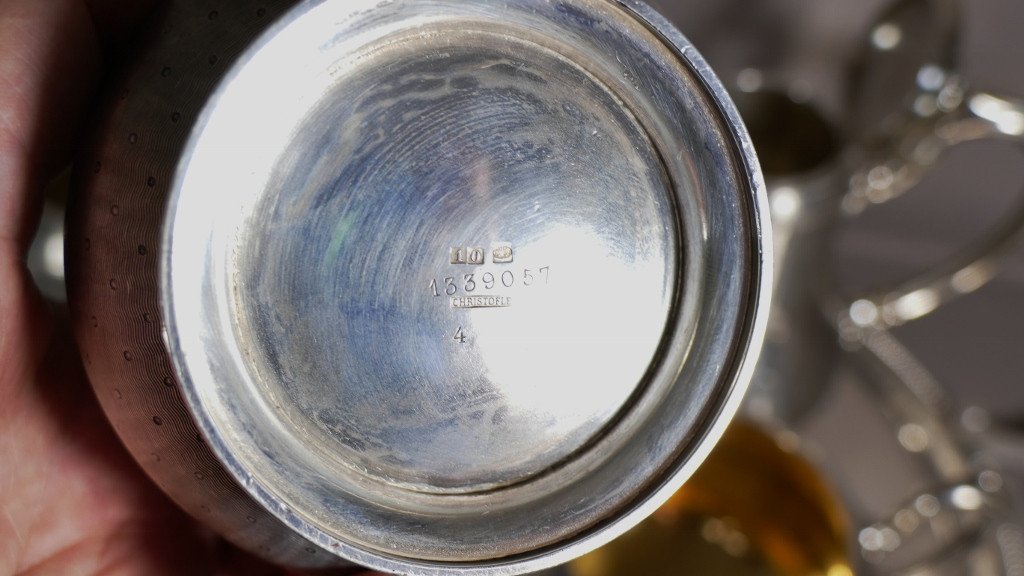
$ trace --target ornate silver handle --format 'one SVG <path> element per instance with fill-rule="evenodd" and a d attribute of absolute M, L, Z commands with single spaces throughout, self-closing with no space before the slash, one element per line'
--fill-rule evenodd
<path fill-rule="evenodd" d="M 1009 501 L 1002 476 L 981 452 L 973 452 L 966 458 L 963 448 L 972 446 L 963 430 L 955 421 L 957 415 L 940 385 L 900 342 L 884 328 L 858 331 L 843 358 L 850 367 L 862 374 L 864 383 L 880 405 L 884 406 L 899 443 L 910 456 L 920 459 L 933 473 L 935 483 L 912 494 L 882 516 L 860 521 L 855 540 L 870 574 L 933 576 L 949 574 L 1016 574 L 1024 565 L 1015 551 L 1024 547 L 1024 538 L 1019 527 L 1006 520 Z"/>
<path fill-rule="evenodd" d="M 1004 139 L 1024 144 L 1024 101 L 978 92 L 970 92 L 962 79 L 935 66 L 927 66 L 920 71 L 918 82 L 922 90 L 913 100 L 912 111 L 886 133 L 894 135 L 869 144 L 854 161 L 863 167 L 853 171 L 848 192 L 842 200 L 842 211 L 849 216 L 856 216 L 872 206 L 888 202 L 911 190 L 938 162 L 943 152 L 961 143 L 987 139 Z M 899 283 L 853 299 L 846 315 L 848 321 L 860 326 L 894 327 L 929 314 L 950 301 L 981 288 L 995 277 L 999 260 L 1020 240 L 1024 226 L 1024 197 L 1010 213 L 986 235 L 925 272 Z"/>

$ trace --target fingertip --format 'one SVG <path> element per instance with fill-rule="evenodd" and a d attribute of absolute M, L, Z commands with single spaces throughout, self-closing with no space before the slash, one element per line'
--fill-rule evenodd
<path fill-rule="evenodd" d="M 98 60 L 98 48 L 88 14 L 78 2 L 39 2 L 35 0 L 7 0 L 0 3 L 0 239 L 17 250 L 13 260 L 20 260 L 37 223 L 41 197 L 40 192 L 49 172 L 65 162 L 87 100 L 92 91 Z"/>

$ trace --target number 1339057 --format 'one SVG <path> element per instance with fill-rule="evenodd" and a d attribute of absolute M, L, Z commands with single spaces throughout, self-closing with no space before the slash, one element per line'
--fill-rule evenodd
<path fill-rule="evenodd" d="M 518 271 L 506 270 L 499 272 L 469 273 L 451 277 L 431 280 L 429 287 L 432 297 L 454 296 L 494 290 L 511 289 L 517 286 L 528 287 L 548 284 L 550 277 L 550 267 L 534 268 L 527 268 Z"/>

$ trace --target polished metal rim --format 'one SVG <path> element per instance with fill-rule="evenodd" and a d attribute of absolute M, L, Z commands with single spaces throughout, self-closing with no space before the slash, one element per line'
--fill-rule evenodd
<path fill-rule="evenodd" d="M 634 525 L 670 496 L 703 460 L 739 407 L 763 339 L 772 277 L 767 201 L 751 143 L 723 88 L 697 53 L 667 22 L 641 3 L 582 0 L 553 4 L 536 0 L 495 3 L 481 1 L 303 2 L 272 28 L 235 65 L 205 109 L 179 165 L 164 230 L 160 291 L 168 344 L 187 400 L 207 441 L 241 485 L 292 529 L 329 551 L 373 568 L 398 572 L 508 574 L 539 570 L 593 549 Z M 626 232 L 660 230 L 661 248 L 641 252 L 656 255 L 660 280 L 627 266 L 625 277 L 660 295 L 659 308 L 644 318 L 653 332 L 623 363 L 641 372 L 636 381 L 611 382 L 609 400 L 569 416 L 573 426 L 566 437 L 525 429 L 515 431 L 527 440 L 552 442 L 554 453 L 534 458 L 519 446 L 508 447 L 508 456 L 527 463 L 494 471 L 503 461 L 483 454 L 467 478 L 417 456 L 429 443 L 407 434 L 398 459 L 350 460 L 368 451 L 332 443 L 330 428 L 295 423 L 307 406 L 289 395 L 296 383 L 266 376 L 256 365 L 280 331 L 261 332 L 244 322 L 251 277 L 278 264 L 254 247 L 265 236 L 287 248 L 292 241 L 261 219 L 274 182 L 300 131 L 317 127 L 308 120 L 329 107 L 336 90 L 356 84 L 368 69 L 385 74 L 388 50 L 406 54 L 441 53 L 448 42 L 455 53 L 465 47 L 519 54 L 526 71 L 557 69 L 592 89 L 596 101 L 617 103 L 621 129 L 616 143 L 639 158 L 622 169 L 651 177 L 649 192 L 666 201 L 639 222 L 630 219 Z M 494 310 L 461 314 L 460 307 L 502 307 L 501 295 L 482 300 L 439 291 L 434 283 L 425 298 L 442 297 L 448 314 L 479 320 Z M 626 319 L 629 290 L 592 314 Z M 600 325 L 593 331 L 599 350 L 632 341 Z M 540 311 L 572 307 L 568 300 L 536 299 Z M 461 265 L 460 240 L 453 240 L 449 266 Z M 503 244 L 485 247 L 495 261 L 509 254 Z M 611 255 L 580 274 L 607 272 Z M 543 388 L 545 406 L 560 407 L 549 387 Z M 366 368 L 364 364 L 339 364 L 348 376 Z M 358 392 L 343 380 L 336 390 L 347 398 Z M 384 230 L 363 244 L 387 244 Z M 303 317 L 302 331 L 323 319 Z M 654 172 L 668 182 L 659 193 Z M 555 362 L 555 370 L 571 370 L 572 364 Z M 344 412 L 344 402 L 321 401 Z"/>

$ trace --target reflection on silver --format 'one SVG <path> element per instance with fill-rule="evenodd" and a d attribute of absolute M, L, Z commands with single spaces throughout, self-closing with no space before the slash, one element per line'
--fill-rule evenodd
<path fill-rule="evenodd" d="M 897 550 L 902 542 L 898 532 L 892 528 L 888 527 L 869 527 L 862 529 L 858 536 L 858 541 L 863 550 L 870 553 L 877 552 L 893 552 Z"/>
<path fill-rule="evenodd" d="M 202 1 L 172 1 L 118 92 L 81 192 L 86 209 L 73 216 L 69 258 L 76 327 L 96 393 L 133 453 L 174 498 L 239 544 L 283 563 L 314 566 L 353 561 L 388 572 L 512 574 L 549 566 L 594 548 L 652 512 L 693 472 L 738 409 L 764 334 L 773 275 L 767 200 L 751 144 L 721 86 L 680 34 L 642 4 L 606 1 L 369 0 L 301 3 L 272 25 L 245 2 L 231 8 L 251 29 L 213 29 Z M 192 57 L 177 39 L 192 36 L 244 50 L 235 61 Z M 202 88 L 173 92 L 166 79 L 202 79 Z M 145 123 L 156 116 L 176 119 L 162 129 Z"/>
<path fill-rule="evenodd" d="M 589 343 L 591 338 L 604 339 L 604 346 L 584 346 L 567 352 L 556 344 L 551 327 L 594 327 L 594 318 L 612 309 L 633 311 L 633 307 L 652 324 L 665 323 L 671 298 L 680 287 L 656 287 L 655 279 L 675 266 L 686 267 L 666 256 L 673 252 L 662 241 L 661 262 L 654 256 L 646 269 L 618 253 L 617 236 L 624 229 L 606 230 L 606 219 L 596 218 L 599 224 L 588 229 L 573 222 L 561 229 L 550 228 L 543 239 L 528 237 L 544 235 L 518 226 L 504 236 L 496 227 L 523 223 L 499 220 L 498 215 L 476 214 L 483 222 L 490 216 L 492 227 L 479 226 L 474 232 L 428 239 L 433 270 L 423 278 L 400 279 L 394 292 L 379 289 L 383 282 L 347 301 L 342 276 L 355 277 L 357 272 L 339 267 L 318 271 L 327 276 L 336 271 L 339 277 L 326 278 L 326 285 L 334 283 L 336 300 L 324 299 L 318 333 L 292 336 L 303 339 L 325 367 L 316 378 L 299 378 L 295 372 L 317 362 L 295 362 L 288 371 L 266 358 L 262 360 L 264 374 L 279 372 L 280 380 L 261 383 L 262 389 L 241 389 L 260 398 L 276 425 L 296 426 L 337 454 L 381 439 L 383 425 L 372 431 L 378 435 L 355 438 L 339 433 L 336 414 L 347 407 L 345 400 L 360 392 L 341 387 L 331 369 L 337 361 L 340 373 L 346 370 L 343 357 L 354 354 L 340 345 L 331 332 L 346 324 L 335 308 L 340 303 L 361 307 L 371 316 L 374 310 L 394 310 L 425 297 L 433 302 L 422 309 L 430 320 L 422 323 L 443 351 L 455 350 L 454 361 L 433 349 L 416 357 L 426 359 L 421 363 L 453 366 L 463 361 L 471 373 L 480 366 L 493 367 L 492 382 L 506 383 L 497 395 L 468 393 L 451 399 L 457 402 L 468 398 L 471 409 L 493 403 L 496 395 L 507 405 L 532 414 L 543 413 L 557 425 L 547 430 L 561 444 L 562 456 L 585 444 L 571 441 L 573 425 L 581 438 L 603 437 L 602 424 L 621 407 L 631 405 L 643 356 L 655 357 L 657 344 L 633 341 L 630 336 L 644 327 L 642 321 L 629 326 L 632 330 L 610 330 L 613 321 L 592 330 L 569 331 L 561 337 Z M 837 193 L 846 185 L 828 179 L 853 169 L 851 190 L 841 205 L 850 216 L 895 198 L 912 188 L 948 147 L 967 140 L 986 137 L 1018 138 L 1024 134 L 1024 109 L 1017 100 L 972 92 L 950 69 L 947 58 L 948 2 L 899 1 L 894 15 L 874 27 L 869 38 L 873 56 L 893 57 L 898 65 L 909 63 L 910 73 L 900 76 L 885 73 L 892 61 L 872 60 L 865 70 L 878 72 L 877 77 L 855 84 L 865 91 L 856 98 L 858 104 L 869 93 L 899 110 L 882 111 L 886 121 L 873 122 L 856 113 L 851 141 L 861 140 L 856 128 L 888 126 L 897 137 L 861 151 L 853 167 L 831 165 L 832 156 L 811 167 L 837 169 L 827 179 L 812 170 L 796 178 L 773 181 L 771 211 L 779 226 L 776 232 L 781 268 L 780 283 L 787 303 L 778 306 L 770 337 L 772 344 L 758 369 L 758 382 L 788 382 L 796 392 L 787 400 L 785 387 L 771 388 L 768 394 L 755 394 L 750 405 L 762 407 L 752 411 L 773 419 L 802 413 L 822 384 L 821 375 L 831 370 L 830 355 L 835 341 L 811 338 L 809 347 L 802 338 L 821 333 L 805 314 L 807 307 L 804 279 L 818 270 L 808 262 L 819 262 L 800 250 L 817 248 L 806 240 L 827 227 L 836 198 L 827 195 L 822 203 L 818 192 Z M 196 432 L 184 407 L 166 408 L 178 400 L 173 396 L 153 393 L 163 387 L 173 393 L 175 385 L 170 367 L 164 365 L 115 367 L 113 361 L 102 357 L 105 348 L 163 352 L 158 330 L 144 327 L 160 323 L 151 268 L 127 257 L 143 258 L 155 250 L 162 204 L 144 208 L 160 215 L 134 215 L 133 224 L 144 222 L 144 226 L 123 225 L 124 237 L 80 233 L 72 236 L 72 265 L 78 262 L 79 283 L 91 286 L 78 294 L 115 294 L 120 310 L 101 309 L 95 315 L 84 308 L 78 310 L 80 327 L 107 331 L 105 338 L 83 346 L 94 379 L 115 382 L 117 378 L 146 384 L 133 388 L 99 382 L 96 389 L 113 419 L 123 428 L 134 431 L 125 438 L 139 458 L 147 461 L 151 473 L 189 509 L 247 547 L 284 562 L 312 565 L 335 562 L 321 547 L 330 548 L 332 541 L 320 538 L 308 543 L 284 527 L 282 520 L 294 524 L 308 522 L 308 518 L 296 519 L 297 509 L 284 504 L 280 493 L 270 493 L 255 475 L 239 479 L 229 477 L 205 447 L 192 449 Z M 993 278 L 997 270 L 998 247 L 1007 245 L 1015 225 L 1010 221 L 999 236 L 931 276 L 857 299 L 838 314 L 849 348 L 863 344 L 883 362 L 900 366 L 898 379 L 913 392 L 914 401 L 895 393 L 878 401 L 892 414 L 920 402 L 916 412 L 895 424 L 893 438 L 916 457 L 934 458 L 943 475 L 970 474 L 960 459 L 966 449 L 958 445 L 951 448 L 945 433 L 956 426 L 919 418 L 922 412 L 933 416 L 947 405 L 940 387 L 927 376 L 926 371 L 895 344 L 889 333 L 878 329 L 895 326 L 926 315 L 952 299 L 977 290 Z M 955 484 L 951 490 L 936 489 L 915 497 L 895 513 L 887 524 L 871 525 L 861 530 L 858 540 L 870 559 L 883 569 L 893 560 L 887 554 L 905 552 L 913 536 L 946 521 L 951 513 L 981 512 L 990 495 L 1004 490 L 1000 473 L 987 469 L 977 475 L 977 484 Z M 384 236 L 388 228 L 370 226 L 335 206 L 327 209 L 331 242 L 312 226 L 294 226 L 300 231 L 290 247 L 282 229 L 262 228 L 258 219 L 237 222 L 240 236 L 239 254 L 249 250 L 249 239 L 255 244 L 277 242 L 296 255 L 294 262 L 278 263 L 249 254 L 248 273 L 264 282 L 263 297 L 274 290 L 297 289 L 278 281 L 283 277 L 311 280 L 309 275 L 294 274 L 312 250 L 307 244 L 320 246 L 337 259 L 351 249 L 346 243 Z M 128 113 L 115 124 L 108 152 L 99 155 L 96 170 L 105 186 L 115 180 L 109 174 L 123 165 L 148 173 L 136 175 L 141 193 L 165 192 L 171 177 L 169 162 L 156 159 L 153 149 L 141 152 L 147 142 L 146 111 L 129 98 Z M 513 483 L 525 473 L 509 464 L 502 477 L 468 479 L 453 488 L 444 470 L 427 470 L 429 478 L 422 480 L 423 462 L 410 466 L 420 451 L 413 448 L 402 462 L 385 462 L 383 466 L 364 465 L 355 473 L 376 476 L 386 483 L 413 488 L 428 493 L 477 489 L 490 483 Z M 1018 527 L 1004 524 L 996 532 L 1001 554 L 990 554 L 984 536 L 979 536 L 974 558 L 988 561 L 970 574 L 1024 574 L 1024 540 Z M 137 75 L 195 79 L 199 82 L 215 83 L 232 59 L 228 48 L 223 52 L 208 55 L 202 63 L 210 70 L 184 72 L 177 63 L 182 57 L 166 50 L 144 60 Z M 580 252 L 562 255 L 569 282 L 577 282 L 540 295 L 528 296 L 525 284 L 551 261 L 543 249 L 559 233 Z M 401 256 L 419 256 L 416 248 L 390 237 L 380 254 L 359 254 L 359 272 L 374 277 L 399 269 Z M 307 419 L 303 410 L 291 410 L 295 388 L 312 382 L 336 393 L 316 409 L 336 413 Z M 475 195 L 476 206 L 487 206 L 496 172 L 494 164 L 466 162 L 464 180 Z M 189 100 L 162 87 L 142 92 L 167 107 L 167 117 L 179 120 L 204 102 L 199 97 Z M 368 109 L 388 110 L 417 98 L 433 98 L 448 88 L 429 87 L 430 75 L 409 76 L 425 81 L 402 95 L 367 104 Z M 647 225 L 634 228 L 626 236 L 665 237 L 677 222 L 663 217 L 659 207 L 648 206 L 643 215 Z M 617 353 L 620 343 L 635 362 L 618 368 L 626 374 L 596 369 L 570 373 L 566 367 L 576 363 L 582 366 Z M 91 215 L 93 227 L 118 208 L 116 216 L 127 216 L 128 193 L 109 195 L 92 192 L 100 216 Z M 753 95 L 778 88 L 764 72 L 751 68 L 740 73 L 736 81 L 739 91 Z M 401 339 L 381 338 L 358 349 L 369 358 L 381 358 L 399 365 L 403 348 L 393 344 Z M 643 129 L 625 130 L 625 134 L 591 127 L 579 134 L 608 146 L 608 140 L 643 144 Z M 967 561 L 936 567 L 937 560 L 923 556 L 912 558 L 916 574 L 962 574 Z M 58 256 L 56 234 L 42 244 L 37 269 L 56 278 Z M 206 8 L 200 3 L 186 10 L 188 2 L 178 2 L 169 19 L 206 21 Z M 245 193 L 237 190 L 238 182 L 231 182 L 223 200 L 218 189 L 211 188 L 207 203 L 225 202 L 220 208 L 229 213 L 236 208 L 232 199 Z M 722 526 L 708 525 L 704 535 L 738 551 L 744 544 Z M 323 123 L 307 122 L 306 130 L 327 139 L 338 110 L 318 110 Z M 503 316 L 533 306 L 529 325 L 508 338 L 509 325 Z M 254 106 L 249 117 L 271 124 L 286 110 L 300 109 L 302 104 L 281 103 L 272 113 Z M 904 94 L 877 90 L 877 78 L 904 77 L 914 86 Z M 524 200 L 519 207 L 520 214 L 546 214 L 560 206 L 538 196 L 531 203 Z M 988 429 L 988 416 L 969 409 L 962 414 L 962 424 L 971 432 Z M 251 328 L 249 342 L 265 348 L 245 351 L 272 357 L 265 350 L 275 343 L 257 328 Z M 579 166 L 598 172 L 609 167 L 594 160 L 601 148 L 574 152 L 571 156 L 590 159 Z M 573 385 L 561 387 L 559 378 L 537 378 L 550 366 L 562 367 L 574 380 Z M 239 21 L 270 17 L 265 8 L 253 9 L 237 6 Z M 523 73 L 516 87 L 531 85 L 530 69 L 510 60 L 510 74 Z M 620 267 L 604 268 L 606 258 L 586 251 L 595 244 L 619 259 Z M 783 91 L 792 103 L 806 103 L 807 90 L 791 86 Z M 624 72 L 625 92 L 642 85 L 645 79 Z M 441 229 L 461 208 L 455 207 L 431 220 Z M 538 338 L 538 344 L 529 351 L 533 361 L 523 361 L 521 342 Z M 251 303 L 261 297 L 258 290 L 238 301 L 257 310 L 249 315 L 259 318 L 258 306 Z M 579 282 L 572 268 L 593 270 L 592 282 Z M 494 264 L 516 264 L 511 277 L 503 277 L 505 269 L 477 269 Z M 127 263 L 122 269 L 100 260 L 116 253 Z M 929 56 L 919 62 L 906 57 L 907 51 L 922 48 Z M 351 63 L 330 71 L 342 78 L 359 67 Z M 126 142 L 135 147 L 129 164 L 119 157 Z M 544 429 L 529 429 L 531 443 L 545 440 Z M 520 255 L 518 240 L 528 236 L 524 246 L 536 245 L 538 250 Z M 306 159 L 297 154 L 293 162 L 332 162 L 312 154 Z M 301 119 L 285 117 L 277 128 L 287 131 Z M 266 166 L 274 166 L 281 161 L 273 152 L 265 156 Z M 397 314 L 414 326 L 420 314 L 408 313 Z M 272 15 L 290 3 L 267 2 Z M 271 515 L 251 497 L 274 503 Z M 407 141 L 410 158 L 424 144 Z M 430 162 L 439 147 L 418 151 Z M 467 322 L 447 322 L 453 314 L 467 314 Z M 631 289 L 635 283 L 647 291 L 643 300 Z M 510 572 L 510 568 L 473 568 L 483 572 Z M 402 233 L 412 219 L 396 218 Z M 328 177 L 310 172 L 310 178 L 323 184 Z M 531 468 L 560 460 L 557 453 Z M 648 161 L 650 172 L 657 172 L 659 160 Z M 593 384 L 612 381 L 626 383 L 619 387 Z M 257 212 L 249 205 L 250 212 L 232 216 L 242 219 Z M 658 198 L 659 186 L 654 178 L 653 197 Z M 616 156 L 615 161 L 636 165 L 633 161 Z M 253 444 L 253 451 L 265 450 L 266 444 Z M 568 558 L 567 551 L 557 551 L 555 557 Z M 922 38 L 921 27 L 935 36 Z M 279 327 L 274 333 L 299 332 Z M 223 507 L 211 511 L 211 499 Z M 432 406 L 443 410 L 443 402 L 435 401 Z M 508 451 L 493 459 L 505 461 Z M 894 148 L 907 155 L 895 158 Z M 182 133 L 168 140 L 182 141 Z M 279 209 L 288 210 L 283 197 Z M 608 285 L 609 278 L 624 282 Z M 311 322 L 301 329 L 318 328 Z M 120 288 L 132 286 L 132 295 Z M 817 353 L 824 343 L 827 354 Z M 211 35 L 209 30 L 189 31 Z M 465 293 L 471 285 L 476 295 Z M 626 196 L 615 197 L 611 202 L 621 201 Z M 155 128 L 150 134 L 165 135 Z M 480 410 L 467 411 L 470 418 Z M 514 252 L 510 238 L 517 240 Z M 85 272 L 85 263 L 95 268 Z M 480 339 L 480 334 L 497 336 Z M 458 296 L 446 294 L 452 288 Z M 91 168 L 92 157 L 84 163 Z M 214 35 L 206 45 L 214 45 Z M 893 86 L 892 92 L 906 87 Z M 487 289 L 493 294 L 480 296 Z"/>
<path fill-rule="evenodd" d="M 885 51 L 890 51 L 897 48 L 903 40 L 903 34 L 902 30 L 898 24 L 890 22 L 885 22 L 875 27 L 871 35 L 871 42 L 878 50 Z"/>
<path fill-rule="evenodd" d="M 36 284 L 47 299 L 53 302 L 62 302 L 66 301 L 64 250 L 64 203 L 61 199 L 66 192 L 66 176 L 51 183 L 43 208 L 41 222 L 28 254 L 27 265 Z"/>
<path fill-rule="evenodd" d="M 64 237 L 62 233 L 56 231 L 49 234 L 43 244 L 43 271 L 56 281 L 63 282 L 64 278 L 64 256 L 63 249 Z"/>
<path fill-rule="evenodd" d="M 917 462 L 928 467 L 927 477 L 937 485 L 908 498 L 881 522 L 858 518 L 864 527 L 859 531 L 858 544 L 864 559 L 870 564 L 869 574 L 1009 574 L 1014 562 L 999 546 L 996 527 L 1012 513 L 1001 475 L 987 466 L 988 460 L 982 453 L 971 453 L 975 447 L 968 443 L 958 423 L 945 417 L 951 403 L 934 380 L 899 343 L 884 331 L 874 331 L 869 339 L 843 356 L 861 374 L 863 383 L 873 390 L 874 399 L 889 417 L 904 420 L 896 428 L 895 435 L 902 448 L 918 458 Z"/>
<path fill-rule="evenodd" d="M 759 91 L 764 87 L 764 77 L 762 72 L 755 68 L 748 68 L 741 71 L 737 76 L 737 88 L 743 92 L 752 93 Z"/>
<path fill-rule="evenodd" d="M 907 451 L 917 453 L 925 452 L 929 447 L 930 441 L 927 430 L 919 425 L 910 423 L 901 427 L 898 432 L 898 439 L 900 443 Z"/>
<path fill-rule="evenodd" d="M 958 31 L 956 1 L 898 0 L 883 14 L 854 71 L 850 101 L 855 123 L 853 144 L 847 155 L 853 161 L 848 190 L 842 198 L 841 208 L 847 216 L 855 216 L 872 207 L 889 202 L 916 187 L 950 147 L 981 139 L 1010 139 L 1018 142 L 1024 134 L 1024 104 L 1017 100 L 973 91 L 961 75 L 953 70 Z M 1024 233 L 1024 199 L 982 237 L 924 273 L 894 285 L 846 299 L 852 306 L 833 303 L 840 326 L 891 328 L 927 316 L 946 303 L 978 290 L 995 277 L 998 261 L 1016 245 Z M 903 41 L 896 46 L 880 45 L 876 38 L 881 29 L 899 30 Z M 905 82 L 892 81 L 905 76 Z"/>
<path fill-rule="evenodd" d="M 980 118 L 990 122 L 998 133 L 1012 137 L 1024 136 L 1024 106 L 1020 102 L 998 97 L 988 94 L 976 94 L 969 99 L 968 105 L 971 111 Z"/>
<path fill-rule="evenodd" d="M 794 99 L 792 86 L 781 85 L 771 75 L 749 68 L 740 76 L 745 85 L 733 96 L 759 150 L 767 181 L 769 202 L 773 220 L 773 237 L 776 260 L 776 297 L 773 303 L 766 343 L 758 364 L 745 407 L 747 414 L 761 421 L 793 422 L 814 406 L 833 369 L 838 346 L 832 330 L 821 313 L 817 297 L 819 287 L 809 279 L 825 266 L 826 237 L 835 217 L 837 190 L 842 181 L 842 167 L 839 160 L 841 142 L 835 128 L 812 104 Z"/>
<path fill-rule="evenodd" d="M 880 313 L 876 304 L 868 300 L 861 299 L 850 305 L 849 312 L 850 319 L 857 327 L 869 327 L 874 325 L 880 320 Z"/>
<path fill-rule="evenodd" d="M 1006 559 L 1003 567 L 1005 571 L 1006 576 L 1024 576 L 1024 531 L 1019 526 L 1011 524 L 1006 524 L 997 528 L 996 533 L 1001 556 Z"/>
<path fill-rule="evenodd" d="M 951 1 L 897 0 L 870 33 L 861 66 L 853 74 L 850 106 L 854 125 L 838 132 L 842 151 L 837 162 L 814 165 L 819 171 L 785 173 L 785 178 L 769 178 L 769 196 L 775 221 L 780 286 L 767 347 L 753 384 L 748 412 L 756 417 L 773 416 L 796 424 L 809 413 L 775 390 L 765 394 L 765 382 L 784 381 L 803 400 L 814 396 L 815 386 L 807 376 L 824 373 L 813 359 L 802 358 L 793 348 L 800 334 L 818 333 L 813 322 L 791 320 L 801 301 L 789 298 L 817 276 L 814 252 L 794 252 L 794 247 L 826 241 L 836 216 L 853 217 L 873 206 L 886 203 L 915 188 L 951 146 L 983 138 L 1019 138 L 1024 130 L 1024 108 L 1014 99 L 973 92 L 960 75 L 952 71 L 956 20 Z M 865 574 L 1008 574 L 1019 564 L 997 544 L 996 527 L 1009 513 L 1001 475 L 960 436 L 960 422 L 946 420 L 950 405 L 942 387 L 914 357 L 885 329 L 924 317 L 952 300 L 981 288 L 995 277 L 1000 259 L 1020 238 L 1024 215 L 1024 201 L 980 240 L 928 272 L 871 294 L 851 297 L 823 289 L 827 316 L 837 319 L 844 349 L 841 362 L 855 364 L 893 427 L 892 437 L 907 462 L 928 462 L 928 477 L 942 487 L 916 494 L 884 521 L 849 504 L 860 529 L 854 550 L 866 560 Z M 743 108 L 744 94 L 759 94 L 771 89 L 771 81 L 745 71 L 737 100 Z M 758 140 L 764 158 L 790 147 Z M 782 358 L 793 361 L 783 378 L 769 368 L 782 365 Z M 979 415 L 965 416 L 978 429 Z M 820 171 L 827 171 L 833 179 L 821 178 Z M 819 391 L 826 380 L 820 377 L 816 385 Z M 792 121 L 787 133 L 798 133 Z"/>

